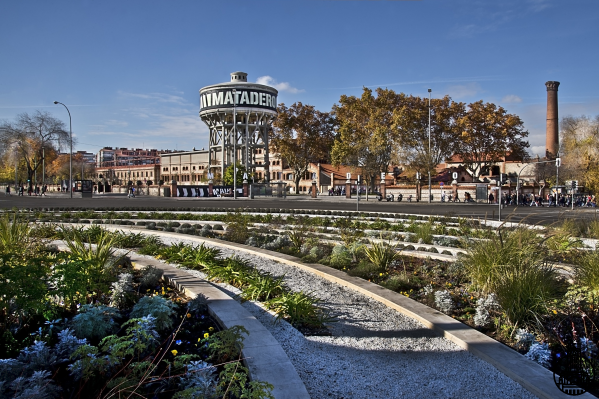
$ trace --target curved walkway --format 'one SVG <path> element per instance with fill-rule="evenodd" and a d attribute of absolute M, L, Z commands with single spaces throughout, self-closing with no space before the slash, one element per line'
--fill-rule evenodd
<path fill-rule="evenodd" d="M 313 398 L 326 392 L 329 397 L 490 397 L 533 397 L 521 387 L 540 398 L 568 398 L 554 385 L 552 373 L 500 343 L 437 311 L 397 293 L 323 265 L 298 263 L 295 257 L 233 243 L 175 233 L 158 232 L 122 226 L 104 226 L 112 230 L 129 230 L 157 235 L 165 241 L 183 241 L 198 244 L 205 242 L 211 245 L 255 257 L 252 261 L 259 268 L 269 260 L 280 262 L 270 271 L 276 274 L 300 272 L 299 280 L 313 274 L 321 278 L 314 288 L 327 307 L 338 305 L 334 311 L 341 321 L 333 326 L 333 337 L 295 337 L 303 342 L 294 346 L 288 337 L 278 343 L 285 348 Z M 300 351 L 308 351 L 312 358 L 311 364 L 303 365 Z M 350 392 L 356 381 L 372 393 L 365 396 L 364 391 Z M 393 390 L 383 390 L 389 378 L 396 379 Z M 304 397 L 299 391 L 297 396 L 280 392 L 276 397 Z M 267 327 L 276 335 L 281 327 Z M 313 385 L 329 384 L 321 391 Z M 466 352 L 486 361 L 481 362 Z M 444 337 L 458 345 L 454 345 L 440 337 Z M 385 355 L 371 357 L 372 353 Z M 586 393 L 583 398 L 593 397 Z M 385 306 L 376 306 L 375 301 Z M 265 377 L 254 377 L 268 381 Z M 501 374 L 488 365 L 494 366 Z M 363 320 L 350 320 L 356 317 Z"/>

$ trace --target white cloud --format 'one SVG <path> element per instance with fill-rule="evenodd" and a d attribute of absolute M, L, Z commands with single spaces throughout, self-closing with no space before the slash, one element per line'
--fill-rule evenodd
<path fill-rule="evenodd" d="M 282 82 L 278 83 L 275 79 L 270 76 L 262 76 L 257 78 L 256 83 L 265 85 L 273 87 L 279 91 L 282 91 L 295 94 L 296 93 L 304 92 L 304 90 L 298 89 L 293 87 L 287 82 Z"/>
<path fill-rule="evenodd" d="M 446 90 L 449 96 L 455 99 L 473 97 L 482 91 L 482 90 L 479 84 L 475 82 L 470 82 L 472 83 L 468 83 L 461 85 L 457 85 L 449 86 Z"/>
<path fill-rule="evenodd" d="M 530 9 L 534 12 L 538 12 L 542 11 L 547 8 L 551 7 L 550 0 L 527 0 L 530 5 Z"/>
<path fill-rule="evenodd" d="M 118 91 L 118 94 L 123 97 L 135 98 L 139 98 L 147 100 L 156 101 L 162 103 L 171 103 L 178 104 L 182 105 L 186 103 L 186 101 L 183 97 L 169 94 L 165 93 L 133 93 L 121 91 Z"/>
<path fill-rule="evenodd" d="M 546 153 L 546 149 L 545 145 L 542 145 L 538 146 L 531 146 L 530 149 L 531 156 L 535 157 L 536 156 L 538 155 L 540 157 L 545 157 Z"/>
<path fill-rule="evenodd" d="M 516 95 L 505 95 L 507 96 L 503 97 L 502 102 L 507 103 L 520 103 L 522 102 L 522 98 Z"/>

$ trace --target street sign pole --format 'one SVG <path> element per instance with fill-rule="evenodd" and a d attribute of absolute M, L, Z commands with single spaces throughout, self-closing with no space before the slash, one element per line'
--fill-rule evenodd
<path fill-rule="evenodd" d="M 356 189 L 357 207 L 357 211 L 359 211 L 359 200 L 360 192 L 359 194 L 360 188 L 360 175 L 358 175 L 356 183 Z"/>

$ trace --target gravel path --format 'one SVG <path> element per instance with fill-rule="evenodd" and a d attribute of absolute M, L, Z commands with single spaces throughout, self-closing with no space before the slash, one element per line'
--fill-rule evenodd
<path fill-rule="evenodd" d="M 371 299 L 348 288 L 332 283 L 308 272 L 258 256 L 218 247 L 224 257 L 234 255 L 247 260 L 259 269 L 284 278 L 288 287 L 295 291 L 311 292 L 321 300 L 321 305 L 338 318 L 338 322 L 332 324 L 332 336 L 305 337 L 286 322 L 275 323 L 271 314 L 253 302 L 244 302 L 243 306 L 262 322 L 279 342 L 294 365 L 312 398 L 507 398 L 536 398 L 532 394 L 491 366 L 444 338 L 436 336 L 421 324 Z M 181 241 L 196 245 L 197 241 L 160 237 L 167 244 Z M 240 292 L 232 286 L 223 286 L 233 294 Z M 203 273 L 189 270 L 192 274 L 204 278 Z"/>

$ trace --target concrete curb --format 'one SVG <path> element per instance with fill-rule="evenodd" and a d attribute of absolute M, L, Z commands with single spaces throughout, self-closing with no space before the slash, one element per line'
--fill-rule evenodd
<path fill-rule="evenodd" d="M 362 279 L 350 276 L 339 270 L 318 264 L 307 264 L 299 262 L 295 257 L 267 250 L 219 240 L 176 233 L 151 231 L 145 230 L 144 233 L 180 238 L 201 242 L 206 242 L 226 248 L 240 250 L 293 266 L 315 274 L 325 279 L 355 290 L 396 310 L 414 319 L 483 360 L 492 365 L 504 374 L 538 397 L 544 399 L 564 399 L 572 397 L 559 390 L 554 382 L 553 373 L 533 361 L 528 359 L 505 345 L 462 323 L 438 311 L 409 298 Z M 595 398 L 588 393 L 577 396 L 586 399 Z M 122 228 L 110 226 L 113 230 L 126 230 Z"/>

